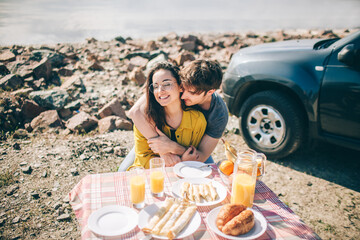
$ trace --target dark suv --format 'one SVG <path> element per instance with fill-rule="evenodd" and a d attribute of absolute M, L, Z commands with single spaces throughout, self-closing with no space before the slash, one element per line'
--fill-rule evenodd
<path fill-rule="evenodd" d="M 295 40 L 263 44 L 242 49 L 234 55 L 224 76 L 222 88 L 225 100 L 230 112 L 240 118 L 240 131 L 248 146 L 273 158 L 282 158 L 294 152 L 308 139 L 320 139 L 355 149 L 360 150 L 360 31 L 341 39 L 327 39 Z"/>

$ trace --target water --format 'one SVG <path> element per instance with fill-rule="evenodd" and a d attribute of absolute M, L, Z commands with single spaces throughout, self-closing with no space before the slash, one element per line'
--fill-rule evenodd
<path fill-rule="evenodd" d="M 70 42 L 81 42 L 90 37 L 100 40 L 110 40 L 117 36 L 137 38 L 155 38 L 173 31 L 179 34 L 189 33 L 265 31 L 284 29 L 326 29 L 355 28 L 360 27 L 360 0 L 60 0 L 0 0 L 0 45 Z"/>

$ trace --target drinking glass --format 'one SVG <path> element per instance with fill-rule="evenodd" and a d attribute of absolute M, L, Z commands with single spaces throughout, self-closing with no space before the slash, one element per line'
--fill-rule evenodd
<path fill-rule="evenodd" d="M 136 167 L 131 169 L 130 168 L 129 175 L 130 175 L 129 180 L 130 189 L 131 201 L 134 207 L 137 208 L 143 208 L 145 205 L 145 184 L 146 182 L 145 169 L 141 167 Z"/>
<path fill-rule="evenodd" d="M 257 163 L 255 159 L 255 155 L 251 153 L 239 152 L 237 158 L 234 168 L 231 197 L 231 203 L 235 203 L 242 204 L 248 207 L 252 207 L 255 193 L 256 178 L 257 172 Z"/>
<path fill-rule="evenodd" d="M 154 158 L 150 159 L 150 188 L 153 195 L 153 196 L 158 197 L 162 197 L 164 194 L 164 183 L 165 163 L 164 159 L 160 158 Z"/>

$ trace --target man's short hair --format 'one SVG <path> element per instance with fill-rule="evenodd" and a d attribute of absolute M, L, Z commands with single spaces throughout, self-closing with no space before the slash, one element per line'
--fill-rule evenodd
<path fill-rule="evenodd" d="M 191 87 L 195 88 L 195 93 L 199 94 L 203 92 L 207 93 L 210 90 L 215 89 L 219 89 L 222 82 L 222 78 L 223 74 L 220 64 L 216 61 L 202 60 L 193 61 L 181 70 L 182 84 L 186 87 Z"/>

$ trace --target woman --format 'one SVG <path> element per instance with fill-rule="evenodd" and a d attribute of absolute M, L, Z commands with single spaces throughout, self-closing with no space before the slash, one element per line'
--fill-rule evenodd
<path fill-rule="evenodd" d="M 190 109 L 185 109 L 185 104 L 180 100 L 180 95 L 182 91 L 178 67 L 175 66 L 169 63 L 159 63 L 149 73 L 146 84 L 146 90 L 147 106 L 146 113 L 149 120 L 159 129 L 172 140 L 185 147 L 194 146 L 195 148 L 199 145 L 206 128 L 206 120 L 202 113 L 196 110 Z M 129 169 L 136 166 L 142 166 L 149 169 L 149 160 L 156 155 L 149 146 L 146 139 L 134 125 L 135 149 L 135 160 L 133 165 L 129 167 Z"/>

